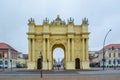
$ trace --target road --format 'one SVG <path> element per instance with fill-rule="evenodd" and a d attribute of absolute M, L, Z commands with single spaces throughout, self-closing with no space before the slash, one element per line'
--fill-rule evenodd
<path fill-rule="evenodd" d="M 83 76 L 98 75 L 120 75 L 120 70 L 103 70 L 105 71 L 101 70 L 84 70 L 86 71 L 80 70 L 59 70 L 61 71 L 55 70 L 51 70 L 53 71 L 43 71 L 43 75 L 48 76 L 72 76 L 70 75 L 79 76 Z M 39 76 L 40 74 L 40 70 L 34 70 L 30 71 L 26 70 L 16 70 L 10 71 L 11 70 L 7 71 L 2 71 L 0 72 L 0 76 Z"/>
<path fill-rule="evenodd" d="M 103 71 L 102 69 L 88 70 L 74 70 L 76 71 L 68 70 L 64 70 L 56 71 L 58 70 L 47 71 L 43 71 L 43 78 L 40 77 L 40 71 L 38 70 L 34 70 L 30 71 L 26 70 L 17 70 L 13 69 L 12 71 L 10 70 L 8 70 L 0 71 L 0 80 L 120 80 L 120 72 L 119 68 L 118 70 L 105 70 Z"/>

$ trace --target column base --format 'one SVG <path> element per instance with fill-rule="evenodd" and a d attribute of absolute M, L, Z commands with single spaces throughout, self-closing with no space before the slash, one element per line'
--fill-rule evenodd
<path fill-rule="evenodd" d="M 51 64 L 53 63 L 45 61 L 43 63 L 42 69 L 45 70 L 52 70 L 52 65 Z"/>
<path fill-rule="evenodd" d="M 35 61 L 28 61 L 27 66 L 29 67 L 26 69 L 31 70 L 35 70 L 36 68 Z"/>
<path fill-rule="evenodd" d="M 89 70 L 90 69 L 89 64 L 89 60 L 85 60 L 87 61 L 82 61 L 81 64 L 80 68 L 81 66 L 81 69 L 85 70 Z"/>
<path fill-rule="evenodd" d="M 66 70 L 75 70 L 75 62 L 73 61 L 69 62 L 67 62 L 65 68 L 66 66 Z"/>

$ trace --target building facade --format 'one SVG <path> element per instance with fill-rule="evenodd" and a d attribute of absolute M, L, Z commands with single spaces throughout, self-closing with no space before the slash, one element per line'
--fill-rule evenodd
<path fill-rule="evenodd" d="M 45 70 L 52 70 L 53 68 L 54 63 L 53 56 L 53 52 L 55 48 L 62 48 L 64 51 L 64 68 L 68 70 L 81 69 L 89 69 L 88 49 L 88 41 L 89 37 L 88 26 L 88 21 L 85 17 L 83 20 L 81 25 L 76 25 L 74 24 L 74 20 L 71 18 L 69 19 L 67 23 L 61 19 L 59 15 L 58 15 L 56 19 L 51 22 L 46 18 L 47 19 L 43 20 L 43 24 L 41 25 L 36 25 L 34 19 L 32 19 L 32 18 L 28 20 L 30 22 L 28 23 L 29 29 L 27 34 L 28 36 L 28 50 L 29 58 L 28 65 L 28 69 L 39 69 L 40 63 L 40 50 L 43 56 L 42 69 Z M 46 66 L 49 65 L 48 67 Z"/>
<path fill-rule="evenodd" d="M 19 52 L 13 48 L 9 45 L 5 43 L 0 43 L 0 67 L 5 68 L 11 68 L 11 66 L 12 64 L 12 67 L 16 67 L 17 56 L 19 55 Z"/>
<path fill-rule="evenodd" d="M 105 52 L 105 57 L 104 55 L 105 59 L 105 66 L 108 67 L 114 67 L 112 66 L 120 67 L 120 44 L 108 44 L 110 45 L 106 45 L 104 48 Z M 99 54 L 100 66 L 103 66 L 103 60 L 102 62 L 103 56 L 103 50 L 102 48 L 99 52 Z"/>
<path fill-rule="evenodd" d="M 20 53 L 17 58 L 17 62 L 16 67 L 19 68 L 26 68 L 27 67 L 28 55 L 29 54 L 26 54 Z"/>
<path fill-rule="evenodd" d="M 89 57 L 90 63 L 90 67 L 99 67 L 100 66 L 99 61 L 99 52 L 97 51 L 89 51 Z"/>

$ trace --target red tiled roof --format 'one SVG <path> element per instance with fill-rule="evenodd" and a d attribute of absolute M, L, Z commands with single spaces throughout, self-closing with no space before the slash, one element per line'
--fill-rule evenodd
<path fill-rule="evenodd" d="M 10 49 L 14 50 L 18 52 L 18 51 L 14 49 L 14 48 L 9 45 L 5 43 L 1 42 L 0 45 L 0 49 Z"/>
<path fill-rule="evenodd" d="M 120 44 L 110 44 L 104 47 L 105 48 L 112 48 L 112 47 L 116 48 L 120 48 Z"/>

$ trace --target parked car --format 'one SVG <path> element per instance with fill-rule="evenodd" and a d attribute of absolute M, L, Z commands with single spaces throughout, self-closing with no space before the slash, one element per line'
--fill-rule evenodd
<path fill-rule="evenodd" d="M 2 67 L 7 68 L 8 68 L 8 62 L 6 60 L 4 64 L 3 61 L 0 61 L 0 68 L 4 68 Z"/>
<path fill-rule="evenodd" d="M 21 68 L 21 66 L 18 62 L 16 65 L 16 68 Z"/>

